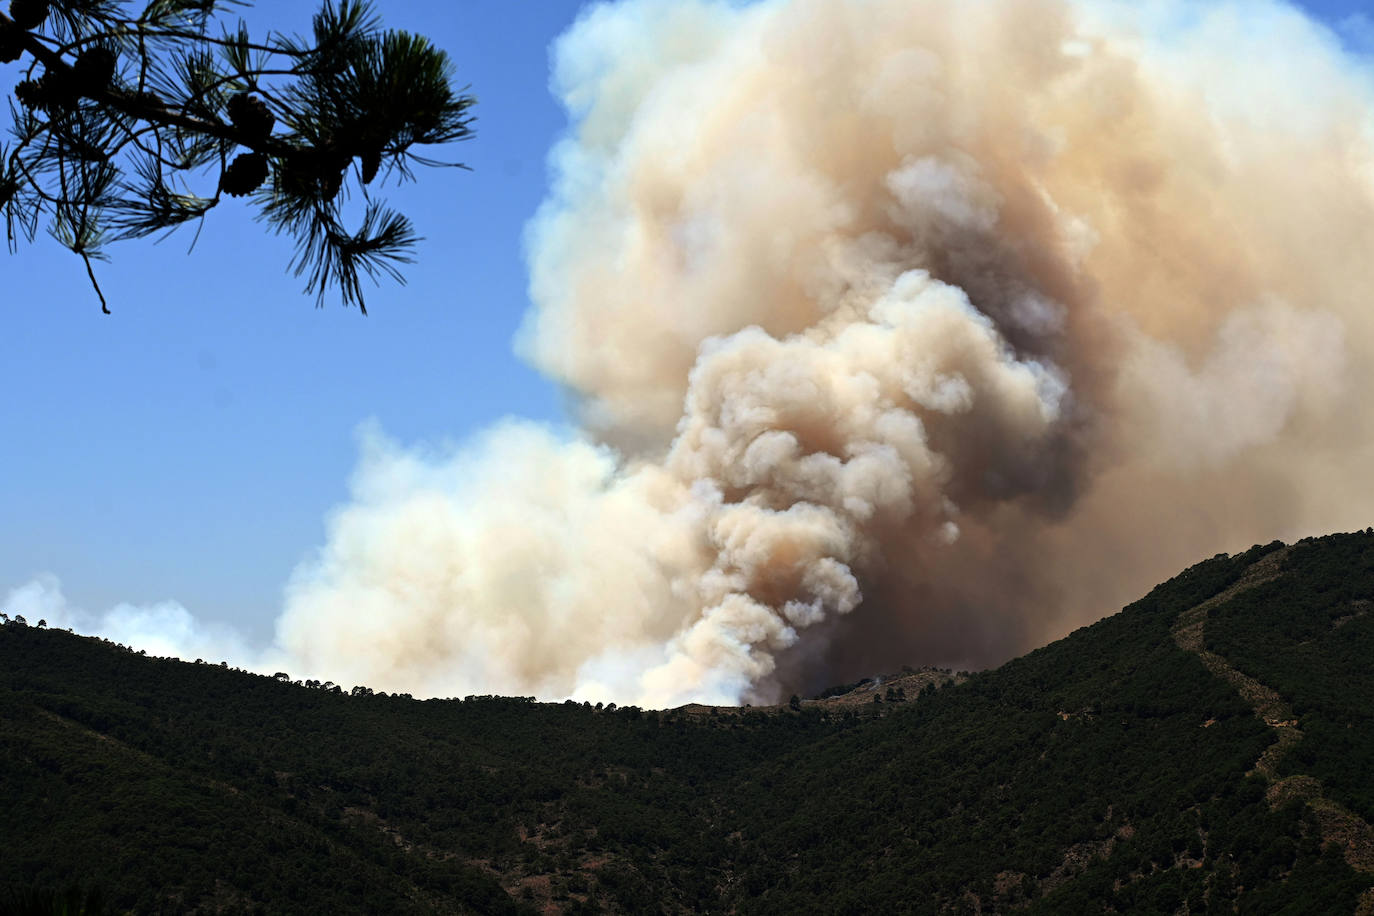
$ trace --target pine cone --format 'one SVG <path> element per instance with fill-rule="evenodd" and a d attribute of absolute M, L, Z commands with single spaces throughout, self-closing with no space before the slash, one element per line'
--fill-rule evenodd
<path fill-rule="evenodd" d="M 45 21 L 49 12 L 49 0 L 11 0 L 9 8 L 10 18 L 22 29 L 27 31 L 40 27 Z"/>
<path fill-rule="evenodd" d="M 32 109 L 50 110 L 69 108 L 75 105 L 78 97 L 78 92 L 71 68 L 61 65 L 48 70 L 36 80 L 25 80 L 16 85 L 14 94 L 21 104 Z"/>
<path fill-rule="evenodd" d="M 41 108 L 44 100 L 41 81 L 31 80 L 24 80 L 16 85 L 14 91 L 15 96 L 21 104 L 28 108 Z"/>
<path fill-rule="evenodd" d="M 74 63 L 73 72 L 76 84 L 85 92 L 97 92 L 108 87 L 114 75 L 117 64 L 117 55 L 112 49 L 96 46 L 81 52 Z"/>
<path fill-rule="evenodd" d="M 0 23 L 0 63 L 9 63 L 19 59 L 22 55 L 24 48 L 24 31 L 11 23 Z"/>
<path fill-rule="evenodd" d="M 327 200 L 331 200 L 338 195 L 341 189 L 343 180 L 343 169 L 335 171 L 329 171 L 322 174 L 320 180 L 320 188 L 323 199 Z"/>
<path fill-rule="evenodd" d="M 229 99 L 226 107 L 231 123 L 250 139 L 264 139 L 270 135 L 275 123 L 275 117 L 264 101 L 245 92 L 236 94 Z"/>
<path fill-rule="evenodd" d="M 316 148 L 300 150 L 292 154 L 285 163 L 282 184 L 285 191 L 289 194 L 314 197 L 324 201 L 332 200 L 341 190 L 344 171 L 351 159 L 333 144 L 326 142 Z"/>
<path fill-rule="evenodd" d="M 364 185 L 369 184 L 375 177 L 379 170 L 381 162 L 381 155 L 380 151 L 370 151 L 361 155 L 361 178 Z"/>
<path fill-rule="evenodd" d="M 46 69 L 40 83 L 45 104 L 51 108 L 71 108 L 76 104 L 79 94 L 78 88 L 71 67 L 64 65 L 54 64 Z"/>
<path fill-rule="evenodd" d="M 245 196 L 258 188 L 268 176 L 269 168 L 266 156 L 260 153 L 244 153 L 235 157 L 223 174 L 221 181 L 221 187 L 224 192 L 235 197 Z"/>

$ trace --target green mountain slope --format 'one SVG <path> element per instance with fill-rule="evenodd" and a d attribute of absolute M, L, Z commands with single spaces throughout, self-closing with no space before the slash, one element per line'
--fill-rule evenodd
<path fill-rule="evenodd" d="M 1270 545 L 1200 563 L 1112 617 L 997 669 L 899 703 L 805 702 L 797 709 L 640 711 L 496 698 L 422 701 L 381 695 L 351 696 L 212 666 L 145 657 L 97 640 L 10 623 L 0 631 L 0 886 L 16 891 L 98 888 L 110 912 L 807 912 L 1288 913 L 1374 912 L 1374 722 L 1374 614 L 1374 533 Z"/>

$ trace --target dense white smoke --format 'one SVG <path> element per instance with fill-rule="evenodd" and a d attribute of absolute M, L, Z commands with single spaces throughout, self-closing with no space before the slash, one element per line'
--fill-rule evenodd
<path fill-rule="evenodd" d="M 1111 611 L 1199 556 L 1273 539 L 1371 523 L 1371 290 L 1374 279 L 1374 98 L 1368 69 L 1322 28 L 1280 3 L 1116 5 L 1034 0 L 774 0 L 748 5 L 698 0 L 632 0 L 592 7 L 556 45 L 554 85 L 574 124 L 553 155 L 554 190 L 529 230 L 532 307 L 519 343 L 531 361 L 577 395 L 581 432 L 567 437 L 523 422 L 497 427 L 458 451 L 407 450 L 368 430 L 352 501 L 333 517 L 326 546 L 291 582 L 277 637 L 293 672 L 420 694 L 499 692 L 644 703 L 760 701 L 913 662 L 973 667 L 998 662 Z"/>

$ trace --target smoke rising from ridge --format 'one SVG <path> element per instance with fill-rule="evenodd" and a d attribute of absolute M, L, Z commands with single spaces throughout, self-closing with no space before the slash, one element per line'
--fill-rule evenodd
<path fill-rule="evenodd" d="M 293 672 L 428 696 L 496 692 L 641 703 L 764 701 L 910 662 L 974 667 L 999 662 L 1106 614 L 1199 556 L 1260 541 L 1371 524 L 1371 309 L 1374 262 L 1374 95 L 1367 67 L 1343 54 L 1335 37 L 1284 5 L 1083 4 L 1044 0 L 772 0 L 747 6 L 691 0 L 633 0 L 591 8 L 555 47 L 554 85 L 574 124 L 553 155 L 554 190 L 529 230 L 532 305 L 518 345 L 534 364 L 576 394 L 581 431 L 571 437 L 512 420 L 453 450 L 406 449 L 367 429 L 351 502 L 333 516 L 326 545 L 291 581 L 276 639 Z"/>
<path fill-rule="evenodd" d="M 493 430 L 465 453 L 423 457 L 372 439 L 351 505 L 340 511 L 319 562 L 297 575 L 279 628 L 281 643 L 312 666 L 428 693 L 475 689 L 614 699 L 650 704 L 761 699 L 911 660 L 976 665 L 999 661 L 1109 611 L 1197 555 L 1309 529 L 1367 523 L 1371 500 L 1359 480 L 1369 450 L 1367 308 L 1373 233 L 1370 88 L 1327 35 L 1285 6 L 1150 7 L 1151 20 L 1122 8 L 1024 0 L 974 4 L 901 0 L 792 0 L 741 7 L 707 2 L 634 2 L 594 7 L 557 45 L 554 83 L 576 123 L 554 156 L 555 190 L 530 229 L 533 307 L 519 343 L 532 362 L 577 394 L 584 434 L 569 441 L 520 423 Z"/>

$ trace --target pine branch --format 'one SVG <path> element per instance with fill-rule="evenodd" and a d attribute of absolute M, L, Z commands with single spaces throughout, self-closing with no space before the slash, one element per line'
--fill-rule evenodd
<path fill-rule="evenodd" d="M 330 289 L 365 313 L 361 277 L 403 279 L 398 265 L 409 263 L 418 237 L 405 217 L 369 200 L 357 231 L 343 228 L 340 203 L 350 173 L 365 186 L 381 172 L 412 178 L 411 165 L 453 165 L 414 155 L 413 146 L 446 144 L 471 137 L 473 96 L 452 87 L 452 64 L 423 37 L 381 29 L 369 3 L 325 0 L 308 39 L 273 35 L 265 42 L 252 42 L 243 24 L 214 36 L 209 28 L 223 5 L 210 0 L 151 0 L 136 18 L 125 14 L 121 0 L 52 2 L 43 27 L 26 29 L 0 12 L 0 60 L 29 55 L 30 63 L 10 102 L 16 145 L 0 154 L 0 198 L 12 252 L 21 233 L 31 241 L 42 214 L 52 217 L 51 235 L 82 258 L 103 308 L 106 304 L 90 265 L 104 242 L 140 237 L 202 219 L 227 195 L 249 195 L 270 228 L 297 239 L 292 268 L 321 304 Z M 197 194 L 187 183 L 208 171 L 215 175 L 214 194 Z"/>

